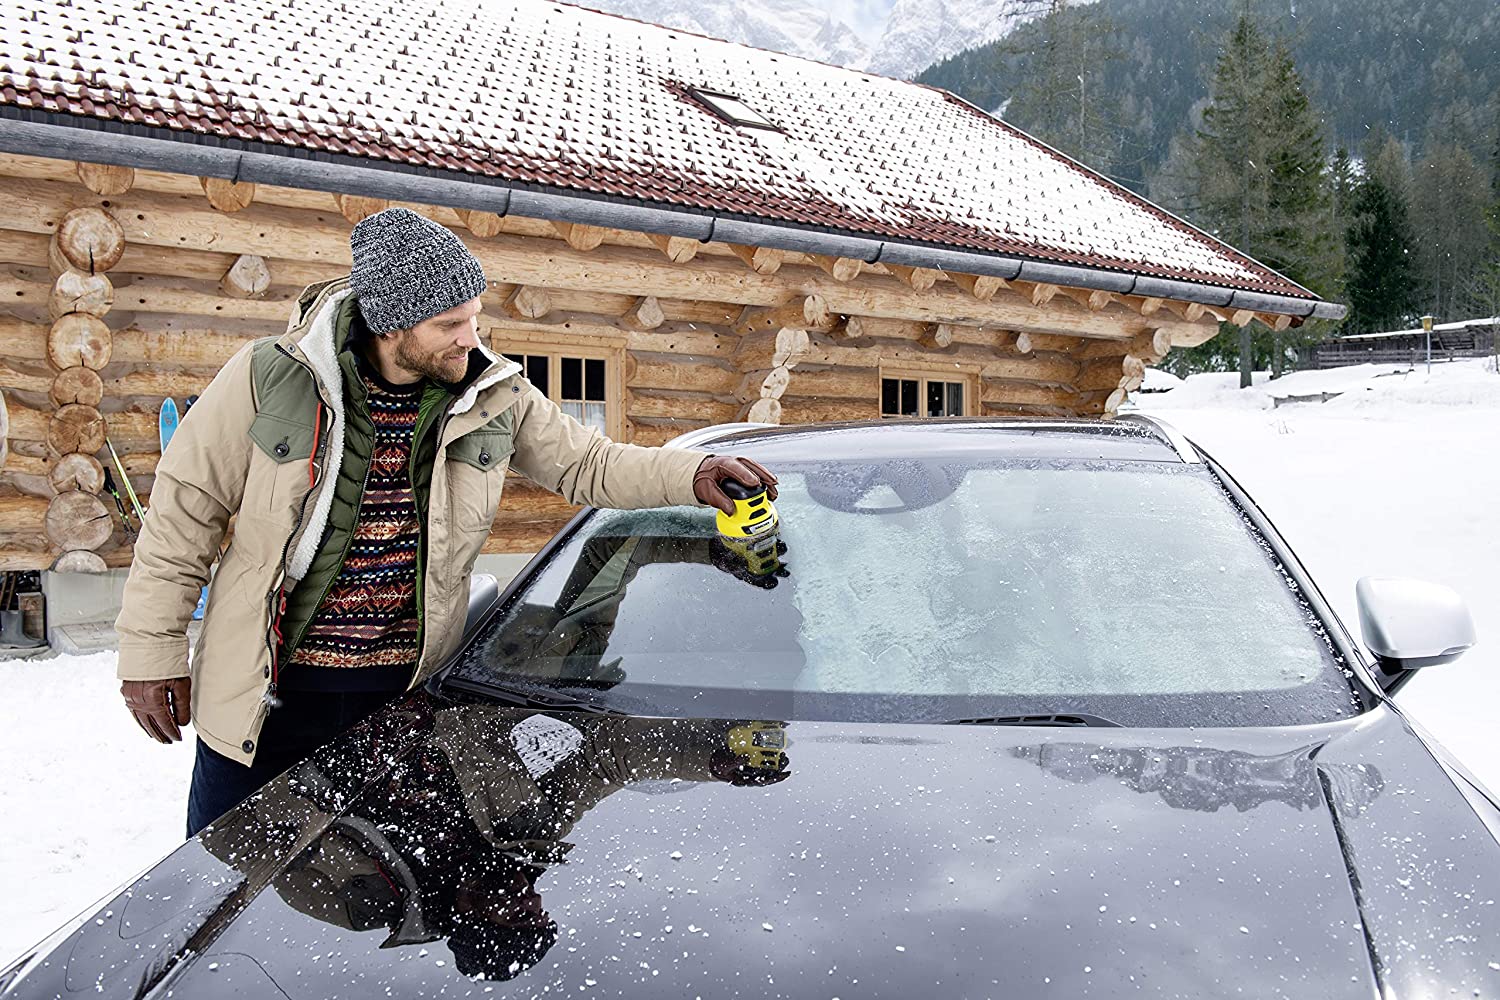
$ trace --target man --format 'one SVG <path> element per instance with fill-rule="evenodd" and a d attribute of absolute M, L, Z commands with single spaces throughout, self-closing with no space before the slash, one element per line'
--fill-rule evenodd
<path fill-rule="evenodd" d="M 480 264 L 452 232 L 410 210 L 392 208 L 362 220 L 351 233 L 351 275 L 307 287 L 283 336 L 256 341 L 230 359 L 183 421 L 161 461 L 118 617 L 122 695 L 144 732 L 163 743 L 181 739 L 180 726 L 191 720 L 199 737 L 187 819 L 190 836 L 319 745 L 434 672 L 461 640 L 471 569 L 492 524 L 509 466 L 574 503 L 631 509 L 695 503 L 733 510 L 719 484 L 729 478 L 774 489 L 775 478 L 751 460 L 615 444 L 566 415 L 520 374 L 520 366 L 485 349 L 477 333 L 485 278 Z M 190 670 L 185 628 L 233 516 L 234 540 L 221 559 Z"/>

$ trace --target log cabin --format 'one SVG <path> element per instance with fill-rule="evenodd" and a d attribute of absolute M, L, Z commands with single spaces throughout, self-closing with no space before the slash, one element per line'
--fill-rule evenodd
<path fill-rule="evenodd" d="M 551 2 L 504 0 L 394 3 L 382 0 L 44 0 L 0 9 L 0 569 L 100 572 L 128 565 L 132 551 L 102 487 L 113 446 L 135 491 L 149 505 L 162 399 L 195 395 L 248 339 L 281 333 L 303 286 L 348 272 L 351 225 L 392 204 L 415 209 L 458 231 L 485 267 L 484 335 L 566 410 L 619 440 L 658 445 L 689 429 L 728 420 L 786 423 L 892 417 L 1029 415 L 1109 418 L 1153 361 L 1214 336 L 1222 323 L 1284 328 L 1344 310 L 981 110 L 943 91 Z M 509 485 L 486 552 L 536 551 L 573 513 L 561 499 L 521 481 Z"/>

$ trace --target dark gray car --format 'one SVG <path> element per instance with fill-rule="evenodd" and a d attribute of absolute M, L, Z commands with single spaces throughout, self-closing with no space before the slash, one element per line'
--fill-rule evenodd
<path fill-rule="evenodd" d="M 1143 418 L 1108 423 L 959 421 L 711 431 L 695 438 L 757 459 L 780 476 L 780 537 L 726 546 L 709 510 L 585 511 L 473 623 L 469 642 L 433 684 L 394 703 L 277 780 L 125 890 L 0 973 L 2 997 L 557 997 L 1426 997 L 1500 994 L 1500 808 L 1472 777 L 1405 719 L 1388 696 L 1417 669 L 1452 659 L 1475 641 L 1467 612 L 1451 592 L 1406 581 L 1362 580 L 1359 605 L 1372 658 L 1361 653 L 1266 519 L 1223 471 L 1171 430 Z"/>

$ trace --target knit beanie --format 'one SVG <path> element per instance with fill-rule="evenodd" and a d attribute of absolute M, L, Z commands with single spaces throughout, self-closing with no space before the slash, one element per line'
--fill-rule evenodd
<path fill-rule="evenodd" d="M 371 332 L 378 334 L 412 327 L 429 318 L 480 296 L 488 285 L 481 265 L 459 238 L 447 228 L 407 208 L 392 207 L 367 217 L 354 226 L 350 239 L 353 262 L 350 282 L 362 316 Z"/>

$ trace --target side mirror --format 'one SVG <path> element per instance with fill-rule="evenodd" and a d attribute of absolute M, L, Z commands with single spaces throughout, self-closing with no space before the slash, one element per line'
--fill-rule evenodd
<path fill-rule="evenodd" d="M 497 578 L 493 575 L 485 573 L 476 573 L 471 575 L 469 597 L 464 633 L 465 637 L 469 636 L 479 621 L 499 596 L 500 590 Z"/>
<path fill-rule="evenodd" d="M 1473 621 L 1466 603 L 1458 593 L 1445 586 L 1411 579 L 1367 577 L 1358 580 L 1356 593 L 1361 629 L 1366 646 L 1379 662 L 1383 686 L 1389 693 L 1409 679 L 1411 670 L 1454 661 L 1477 642 Z"/>

